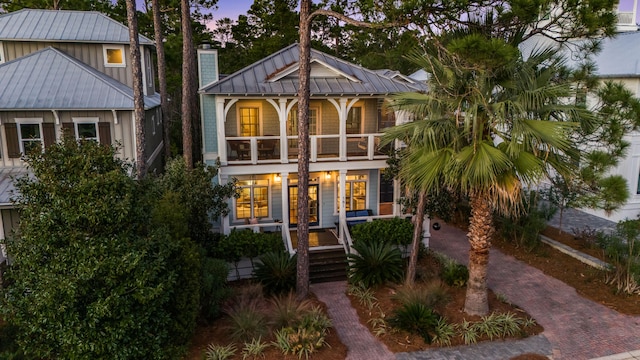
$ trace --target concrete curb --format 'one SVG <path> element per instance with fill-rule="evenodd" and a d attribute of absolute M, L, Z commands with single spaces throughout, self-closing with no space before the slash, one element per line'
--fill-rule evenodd
<path fill-rule="evenodd" d="M 595 268 L 603 270 L 607 270 L 610 268 L 609 264 L 601 260 L 587 254 L 578 251 L 568 246 L 557 241 L 551 239 L 541 234 L 540 236 L 541 241 L 566 254 L 582 262 Z"/>

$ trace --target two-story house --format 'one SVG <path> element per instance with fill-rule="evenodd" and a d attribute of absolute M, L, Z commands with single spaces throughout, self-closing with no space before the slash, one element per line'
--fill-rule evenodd
<path fill-rule="evenodd" d="M 119 156 L 132 161 L 136 158 L 131 61 L 130 57 L 128 27 L 98 12 L 41 10 L 25 9 L 0 16 L 0 237 L 8 236 L 19 220 L 10 200 L 12 187 L 11 177 L 27 173 L 21 156 L 32 149 L 44 149 L 61 137 L 64 130 L 77 138 L 92 139 L 101 143 L 120 146 Z M 160 167 L 162 147 L 162 121 L 159 95 L 155 92 L 153 58 L 154 42 L 143 36 L 139 36 L 143 69 L 147 163 L 151 170 Z"/>
<path fill-rule="evenodd" d="M 299 46 L 294 44 L 224 78 L 219 78 L 216 49 L 198 49 L 198 58 L 204 152 L 204 160 L 210 164 L 220 161 L 219 182 L 224 183 L 236 177 L 240 188 L 239 197 L 230 201 L 231 214 L 221 220 L 221 231 L 227 233 L 233 228 L 249 227 L 269 231 L 281 231 L 287 248 L 293 252 L 296 241 L 298 166 L 297 107 Z M 401 216 L 396 200 L 400 193 L 397 185 L 382 176 L 388 154 L 379 144 L 383 129 L 405 120 L 402 114 L 389 111 L 384 106 L 384 98 L 394 93 L 420 91 L 422 85 L 395 72 L 369 70 L 316 50 L 311 50 L 311 95 L 309 119 L 310 148 L 309 212 L 312 247 L 339 246 L 348 234 L 346 219 Z"/>

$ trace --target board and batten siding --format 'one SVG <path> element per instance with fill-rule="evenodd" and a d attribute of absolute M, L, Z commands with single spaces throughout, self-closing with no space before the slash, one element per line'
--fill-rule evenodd
<path fill-rule="evenodd" d="M 2 44 L 6 58 L 5 61 L 10 61 L 30 54 L 48 47 L 52 47 L 58 49 L 90 66 L 124 84 L 129 87 L 133 87 L 133 79 L 130 66 L 131 62 L 130 54 L 128 45 L 124 44 L 125 59 L 126 67 L 106 67 L 103 50 L 103 44 L 84 43 L 50 42 L 42 42 L 8 41 L 4 40 Z M 145 59 L 152 59 L 150 51 L 147 47 L 142 46 L 141 54 L 145 54 L 143 60 L 143 77 L 146 74 L 147 68 L 144 64 Z M 155 91 L 154 83 L 147 81 L 147 94 L 153 94 Z M 122 44 L 104 44 L 109 45 L 119 46 Z M 152 73 L 155 66 L 151 66 Z M 147 78 L 153 79 L 155 76 L 151 76 Z"/>

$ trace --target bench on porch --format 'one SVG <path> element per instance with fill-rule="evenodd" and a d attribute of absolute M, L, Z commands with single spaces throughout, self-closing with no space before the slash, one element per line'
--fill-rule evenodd
<path fill-rule="evenodd" d="M 366 209 L 362 210 L 349 210 L 345 212 L 345 214 L 347 221 L 347 226 L 350 228 L 355 225 L 358 224 L 363 223 L 367 221 L 366 219 L 350 220 L 348 219 L 353 218 L 357 218 L 362 217 L 373 216 L 373 213 L 371 209 Z M 336 231 L 339 231 L 339 222 L 336 222 L 335 225 L 336 227 Z"/>

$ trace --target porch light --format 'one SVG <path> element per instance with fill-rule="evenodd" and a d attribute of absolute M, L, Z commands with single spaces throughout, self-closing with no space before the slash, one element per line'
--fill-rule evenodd
<path fill-rule="evenodd" d="M 331 172 L 327 171 L 325 174 L 325 179 L 329 180 L 330 178 L 331 180 Z"/>
<path fill-rule="evenodd" d="M 280 183 L 281 181 L 281 177 L 280 173 L 275 173 L 274 176 L 274 180 L 276 183 Z"/>

